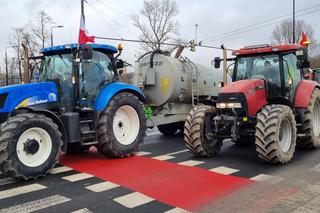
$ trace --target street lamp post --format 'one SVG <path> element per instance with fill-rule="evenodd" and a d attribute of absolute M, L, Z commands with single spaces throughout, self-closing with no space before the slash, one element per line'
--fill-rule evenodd
<path fill-rule="evenodd" d="M 296 39 L 295 38 L 296 35 L 295 34 L 295 0 L 293 0 L 293 42 L 294 44 Z"/>
<path fill-rule="evenodd" d="M 53 46 L 53 29 L 56 28 L 62 28 L 65 26 L 61 25 L 56 25 L 58 26 L 51 26 L 51 46 Z"/>

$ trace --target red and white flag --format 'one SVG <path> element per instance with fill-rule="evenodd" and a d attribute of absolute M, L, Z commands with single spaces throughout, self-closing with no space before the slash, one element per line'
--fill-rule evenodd
<path fill-rule="evenodd" d="M 89 42 L 93 43 L 95 42 L 94 39 L 95 41 L 95 36 L 91 36 L 87 35 L 89 34 L 85 26 L 85 23 L 83 15 L 81 15 L 80 26 L 78 42 L 80 44 L 85 44 Z"/>

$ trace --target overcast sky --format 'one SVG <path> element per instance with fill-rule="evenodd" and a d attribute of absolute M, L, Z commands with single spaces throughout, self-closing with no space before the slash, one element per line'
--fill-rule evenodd
<path fill-rule="evenodd" d="M 292 13 L 292 0 L 183 0 L 177 0 L 180 13 L 177 18 L 181 25 L 179 37 L 185 40 L 192 40 L 195 35 L 195 24 L 199 24 L 198 33 L 198 41 L 227 32 L 228 32 L 267 20 Z M 9 45 L 8 36 L 12 27 L 19 27 L 35 19 L 36 15 L 39 10 L 44 10 L 55 20 L 56 24 L 65 26 L 61 29 L 54 29 L 54 43 L 58 44 L 73 43 L 77 41 L 80 15 L 80 0 L 0 0 L 0 43 L 1 47 L 0 52 L 0 59 L 4 58 L 4 48 Z M 130 16 L 139 12 L 142 6 L 143 0 L 87 0 L 90 5 L 86 5 L 85 11 L 87 28 L 91 35 L 111 37 L 119 37 L 133 39 L 137 39 L 139 35 L 139 31 L 133 27 L 130 21 Z M 219 46 L 223 43 L 230 48 L 238 48 L 246 45 L 270 43 L 270 35 L 274 25 L 270 25 L 256 30 L 243 33 L 238 32 L 231 37 L 215 40 L 204 44 Z M 296 9 L 300 10 L 317 5 L 319 6 L 305 11 L 305 13 L 315 11 L 315 12 L 305 15 L 299 17 L 313 26 L 316 38 L 320 38 L 320 0 L 296 0 Z M 199 49 L 194 54 L 187 50 L 184 52 L 187 56 L 205 65 L 210 65 L 210 61 L 216 56 L 222 53 L 208 49 Z M 122 57 L 132 63 L 139 47 L 137 44 L 123 43 L 125 47 L 124 52 Z M 117 42 L 97 40 L 96 43 L 105 43 L 117 45 Z"/>

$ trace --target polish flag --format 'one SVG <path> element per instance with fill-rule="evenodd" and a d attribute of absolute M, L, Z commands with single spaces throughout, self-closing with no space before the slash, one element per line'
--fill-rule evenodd
<path fill-rule="evenodd" d="M 302 31 L 302 38 L 300 42 L 300 45 L 306 47 L 310 44 L 310 40 L 309 39 L 304 31 Z"/>
<path fill-rule="evenodd" d="M 81 15 L 80 26 L 78 42 L 80 44 L 85 44 L 89 42 L 93 43 L 95 42 L 94 39 L 95 41 L 95 36 L 91 36 L 87 35 L 89 34 L 85 26 L 85 23 L 83 15 Z"/>

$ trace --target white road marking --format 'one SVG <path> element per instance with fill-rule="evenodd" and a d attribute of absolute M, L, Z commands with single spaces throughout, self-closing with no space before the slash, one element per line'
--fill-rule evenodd
<path fill-rule="evenodd" d="M 103 182 L 101 183 L 100 183 L 92 185 L 85 187 L 86 188 L 89 190 L 93 191 L 94 192 L 101 192 L 115 188 L 119 186 L 119 185 L 109 182 Z"/>
<path fill-rule="evenodd" d="M 81 174 L 76 174 L 63 177 L 62 179 L 69 180 L 67 181 L 74 182 L 86 179 L 93 177 L 95 176 L 85 173 L 79 173 Z"/>
<path fill-rule="evenodd" d="M 228 175 L 229 175 L 239 171 L 241 170 L 239 170 L 227 167 L 221 166 L 219 167 L 218 167 L 208 170 L 214 172 L 221 174 Z"/>
<path fill-rule="evenodd" d="M 169 160 L 175 158 L 175 157 L 167 155 L 160 155 L 162 156 L 158 156 L 151 158 L 154 159 L 164 161 Z"/>
<path fill-rule="evenodd" d="M 182 165 L 189 166 L 194 166 L 199 165 L 205 163 L 203 161 L 189 160 L 187 161 L 185 161 L 178 164 Z"/>
<path fill-rule="evenodd" d="M 180 208 L 176 208 L 163 212 L 166 213 L 192 213 L 188 211 Z"/>
<path fill-rule="evenodd" d="M 275 184 L 280 182 L 285 179 L 281 177 L 272 176 L 270 175 L 260 174 L 256 176 L 249 179 L 254 180 L 260 182 L 266 182 L 271 184 Z"/>
<path fill-rule="evenodd" d="M 60 166 L 62 167 L 58 167 L 50 169 L 49 172 L 51 174 L 56 174 L 65 172 L 73 170 L 72 168 L 64 166 Z"/>
<path fill-rule="evenodd" d="M 316 166 L 311 169 L 310 170 L 310 171 L 319 172 L 320 172 L 320 164 L 317 164 Z"/>
<path fill-rule="evenodd" d="M 84 209 L 80 209 L 75 211 L 69 212 L 72 213 L 91 213 L 93 212 L 86 208 L 82 208 Z"/>
<path fill-rule="evenodd" d="M 21 204 L 0 210 L 0 213 L 4 213 L 8 212 L 13 213 L 18 213 L 23 212 L 25 213 L 32 212 L 40 210 L 53 206 L 66 202 L 70 201 L 71 199 L 68 198 L 63 196 L 58 195 L 54 195 L 46 198 L 33 201 Z"/>
<path fill-rule="evenodd" d="M 155 200 L 145 195 L 138 192 L 135 192 L 130 194 L 116 198 L 113 200 L 120 204 L 128 208 L 133 208 L 150 202 Z"/>
<path fill-rule="evenodd" d="M 0 186 L 10 184 L 18 181 L 14 180 L 16 179 L 10 178 L 2 178 L 4 179 L 0 179 Z"/>
<path fill-rule="evenodd" d="M 150 152 L 145 152 L 141 151 L 134 154 L 137 156 L 143 156 L 151 154 Z"/>
<path fill-rule="evenodd" d="M 174 155 L 182 153 L 189 152 L 189 150 L 188 149 L 184 149 L 184 150 L 179 151 L 166 154 L 167 155 Z"/>
<path fill-rule="evenodd" d="M 6 190 L 2 191 L 0 191 L 0 199 L 3 199 L 19 195 L 40 190 L 47 188 L 48 187 L 38 184 L 30 184 L 32 185 L 28 185 L 19 187 Z"/>

